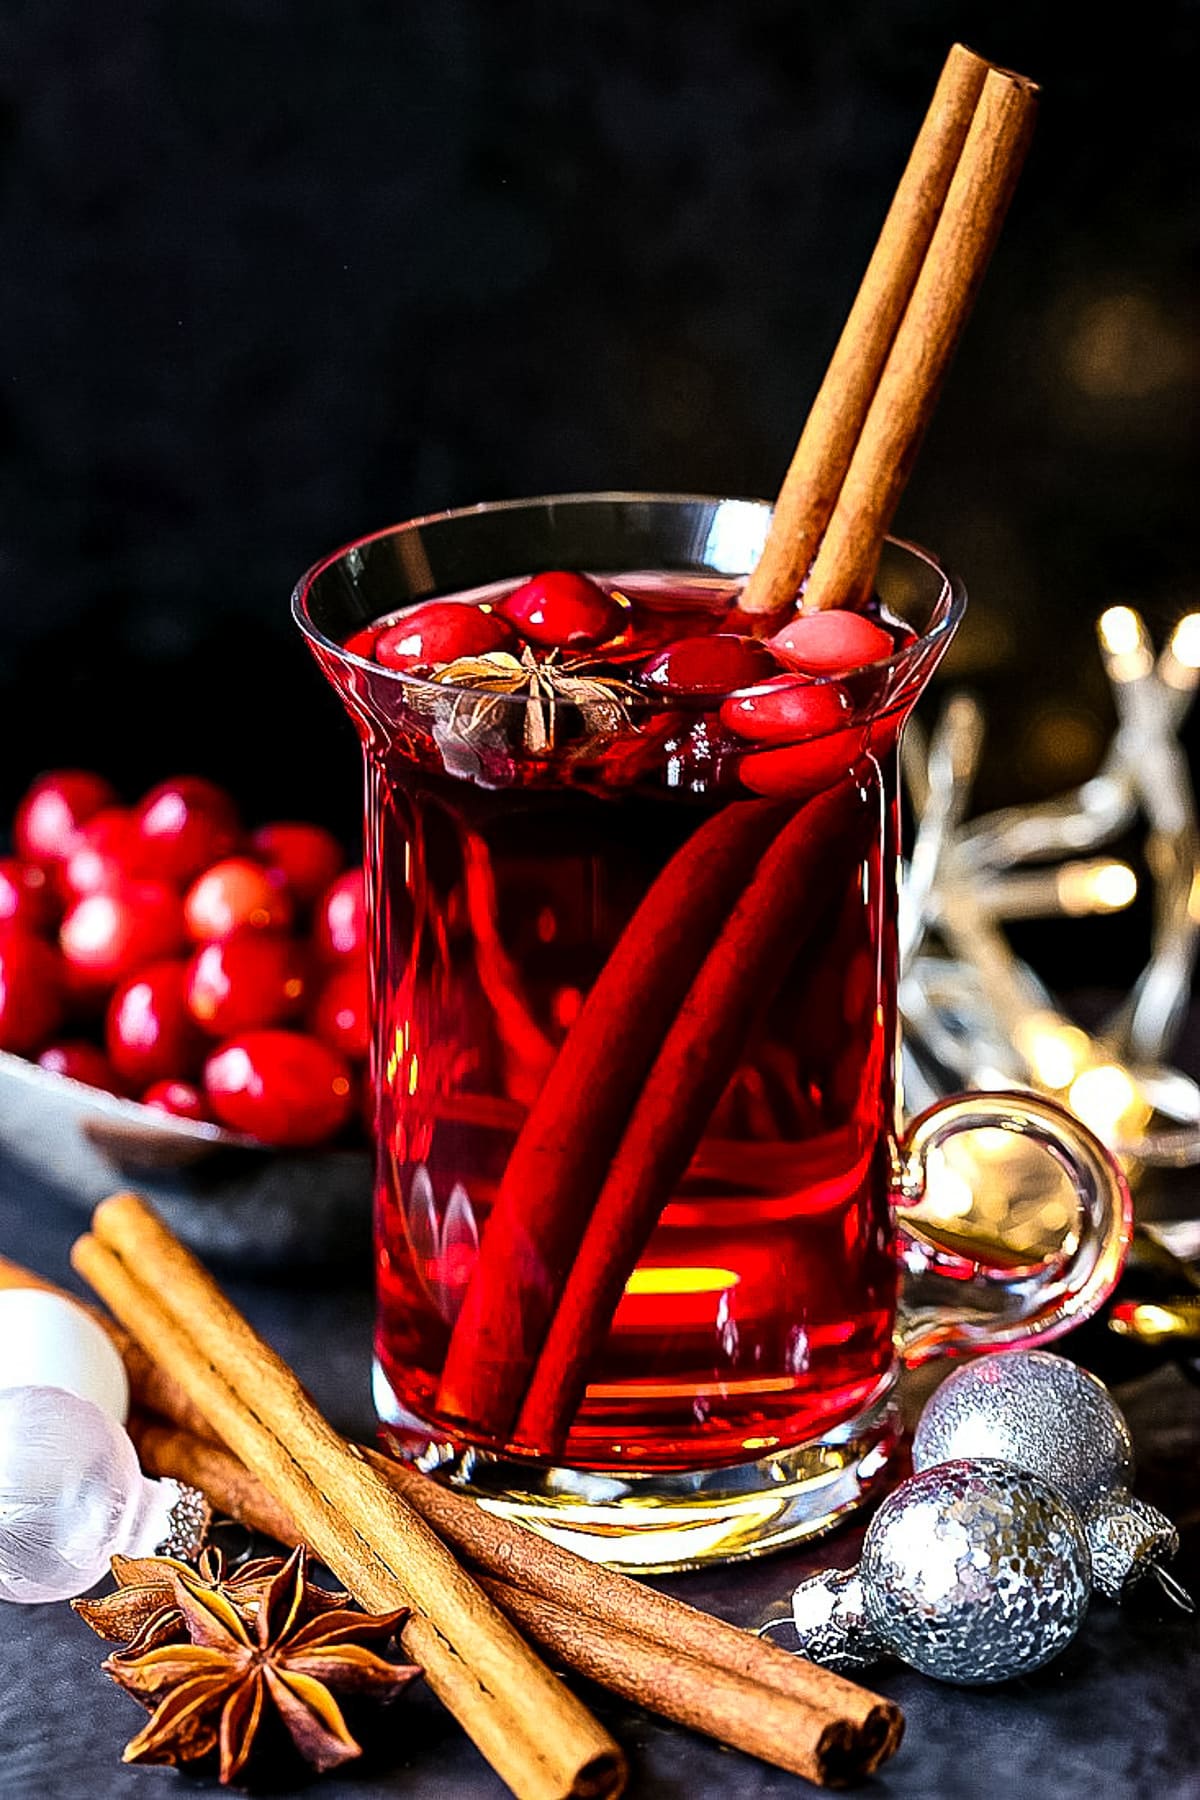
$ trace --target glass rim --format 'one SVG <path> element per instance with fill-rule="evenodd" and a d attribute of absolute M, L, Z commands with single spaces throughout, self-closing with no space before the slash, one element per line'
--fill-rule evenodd
<path fill-rule="evenodd" d="M 357 654 L 321 630 L 313 620 L 307 603 L 315 582 L 344 559 L 370 545 L 408 532 L 488 513 L 588 504 L 719 505 L 734 504 L 757 508 L 770 515 L 774 501 L 734 495 L 620 489 L 580 491 L 479 502 L 418 515 L 349 540 L 308 568 L 291 591 L 291 613 L 298 627 L 314 646 L 375 679 L 389 681 L 414 694 L 478 695 L 478 690 L 391 668 Z M 915 541 L 888 534 L 884 546 L 898 549 L 925 565 L 942 583 L 927 626 L 891 656 L 839 674 L 801 676 L 805 686 L 829 686 L 869 673 L 891 685 L 892 678 L 918 663 L 951 636 L 963 614 L 967 597 L 964 582 L 945 568 L 936 555 Z M 507 706 L 529 706 L 536 696 L 516 693 L 495 696 Z M 435 596 L 413 599 L 414 608 Z M 735 691 L 752 693 L 759 683 Z"/>

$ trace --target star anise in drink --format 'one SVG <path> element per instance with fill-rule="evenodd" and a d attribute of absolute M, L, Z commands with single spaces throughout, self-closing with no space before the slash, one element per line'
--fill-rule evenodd
<path fill-rule="evenodd" d="M 391 1662 L 377 1652 L 388 1647 L 409 1614 L 404 1610 L 376 1616 L 340 1607 L 311 1614 L 307 1606 L 306 1556 L 303 1545 L 278 1567 L 258 1595 L 252 1618 L 222 1587 L 172 1570 L 171 1588 L 189 1640 L 132 1653 L 129 1649 L 109 1655 L 102 1667 L 153 1714 L 148 1723 L 124 1749 L 126 1763 L 184 1764 L 218 1751 L 220 1781 L 226 1785 L 242 1778 L 264 1725 L 282 1725 L 299 1754 L 320 1772 L 359 1756 L 361 1748 L 349 1731 L 335 1695 L 393 1700 L 420 1672 L 415 1665 Z"/>
<path fill-rule="evenodd" d="M 117 1585 L 113 1592 L 96 1599 L 73 1600 L 72 1608 L 104 1641 L 122 1644 L 128 1655 L 137 1655 L 167 1643 L 184 1641 L 188 1634 L 184 1616 L 175 1600 L 174 1577 L 186 1577 L 196 1586 L 221 1593 L 252 1620 L 265 1590 L 283 1565 L 280 1557 L 251 1560 L 226 1577 L 221 1550 L 209 1547 L 202 1554 L 195 1572 L 187 1564 L 165 1556 L 134 1558 L 113 1556 L 110 1567 Z M 349 1605 L 349 1595 L 342 1589 L 327 1589 L 306 1579 L 303 1604 L 304 1618 Z"/>
<path fill-rule="evenodd" d="M 460 658 L 436 668 L 431 679 L 439 684 L 478 691 L 478 698 L 467 701 L 464 695 L 455 701 L 449 722 L 471 732 L 490 721 L 506 698 L 526 699 L 522 733 L 526 750 L 536 756 L 555 747 L 559 708 L 565 703 L 577 709 L 589 735 L 612 735 L 629 721 L 628 700 L 641 698 L 636 689 L 615 677 L 594 673 L 595 658 L 580 657 L 561 664 L 556 648 L 540 659 L 527 644 L 519 659 L 506 651 L 490 651 L 478 656 Z"/>

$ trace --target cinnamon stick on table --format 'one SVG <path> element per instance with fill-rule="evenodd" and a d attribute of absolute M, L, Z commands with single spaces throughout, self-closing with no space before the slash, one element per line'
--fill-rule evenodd
<path fill-rule="evenodd" d="M 77 1242 L 72 1263 L 148 1352 L 159 1357 L 219 1434 L 291 1516 L 312 1547 L 350 1591 L 371 1610 L 413 1609 L 402 1638 L 434 1689 L 515 1794 L 526 1800 L 596 1800 L 622 1792 L 627 1771 L 619 1747 L 538 1658 L 424 1522 L 328 1425 L 293 1376 L 150 1209 L 132 1195 L 119 1195 L 96 1208 L 93 1235 Z"/>
<path fill-rule="evenodd" d="M 474 1566 L 499 1604 L 565 1665 L 648 1709 L 826 1786 L 867 1775 L 895 1750 L 903 1731 L 900 1709 L 830 1671 L 811 1665 L 757 1636 L 584 1559 L 373 1451 L 363 1454 L 453 1547 Z M 132 1426 L 143 1464 L 150 1473 L 173 1476 L 203 1490 L 218 1509 L 287 1545 L 300 1536 L 288 1515 L 226 1450 L 167 1425 L 139 1420 Z"/>
<path fill-rule="evenodd" d="M 808 610 L 858 603 L 869 590 L 882 544 L 1005 214 L 1031 134 L 1038 88 L 1025 78 L 996 68 L 957 44 L 950 54 L 780 492 L 769 537 L 739 601 L 743 612 L 764 615 L 783 612 L 801 597 Z"/>
<path fill-rule="evenodd" d="M 894 1704 L 753 1634 L 580 1556 L 375 1450 L 357 1450 L 451 1547 L 484 1574 L 551 1607 L 540 1614 L 545 1642 L 558 1613 L 574 1620 L 573 1632 L 559 1625 L 552 1647 L 557 1659 L 642 1705 L 825 1784 L 869 1774 L 897 1748 L 903 1731 L 903 1716 Z M 129 1425 L 146 1472 L 183 1481 L 205 1492 L 218 1510 L 286 1545 L 301 1535 L 289 1513 L 240 1461 L 211 1437 L 205 1420 L 198 1435 L 189 1422 L 195 1413 L 177 1381 L 157 1366 L 152 1393 L 167 1402 L 158 1418 L 147 1415 L 152 1403 L 135 1367 L 130 1377 L 136 1412 Z M 693 1718 L 682 1711 L 680 1676 L 672 1664 L 682 1656 L 702 1668 L 709 1683 L 733 1676 L 755 1688 L 750 1717 L 724 1703 Z M 0 1259 L 0 1285 L 53 1287 L 23 1268 Z M 595 1639 L 612 1629 L 620 1642 L 621 1655 L 597 1648 Z M 119 1343 L 132 1344 L 129 1334 L 97 1310 L 96 1315 Z M 795 1704 L 780 1709 L 780 1697 Z"/>

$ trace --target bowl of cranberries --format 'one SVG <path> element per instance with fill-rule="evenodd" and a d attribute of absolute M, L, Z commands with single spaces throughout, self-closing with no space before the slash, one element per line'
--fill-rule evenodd
<path fill-rule="evenodd" d="M 369 1006 L 363 878 L 334 836 L 318 825 L 288 819 L 247 830 L 229 793 L 201 776 L 174 776 L 127 806 L 100 774 L 60 769 L 35 779 L 15 812 L 11 854 L 0 858 L 0 1158 L 86 1208 L 126 1180 L 151 1195 L 177 1231 L 202 1253 L 249 1263 L 322 1262 L 367 1243 L 371 1181 L 365 1132 Z"/>

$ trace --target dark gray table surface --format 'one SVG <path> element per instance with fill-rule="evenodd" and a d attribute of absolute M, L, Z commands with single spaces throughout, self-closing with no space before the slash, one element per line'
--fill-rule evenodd
<path fill-rule="evenodd" d="M 1093 1800 L 1102 1795 L 1141 1800 L 1180 1800 L 1200 1794 L 1200 1627 L 1148 1593 L 1121 1611 L 1098 1601 L 1070 1652 L 1049 1670 L 988 1693 L 941 1686 L 895 1667 L 879 1674 L 874 1684 L 904 1706 L 908 1729 L 899 1755 L 859 1791 L 875 1800 L 1038 1800 Z M 123 1768 L 119 1752 L 145 1716 L 98 1671 L 102 1647 L 65 1607 L 0 1607 L 0 1795 L 5 1800 L 113 1800 L 216 1789 L 215 1782 L 166 1770 Z M 368 1367 L 370 1303 L 366 1291 L 231 1284 L 231 1291 L 257 1325 L 290 1361 L 330 1416 L 346 1430 L 369 1431 Z M 323 1782 L 315 1791 L 362 1800 L 499 1800 L 504 1788 L 429 1694 L 422 1690 L 391 1713 L 368 1759 Z M 587 1698 L 624 1746 L 631 1762 L 633 1800 L 687 1800 L 720 1792 L 731 1800 L 763 1800 L 814 1792 L 806 1783 L 589 1689 Z M 1200 1592 L 1200 1390 L 1168 1366 L 1120 1389 L 1140 1458 L 1139 1491 L 1176 1517 L 1185 1540 L 1176 1571 Z M 857 1554 L 858 1533 L 846 1528 L 814 1549 L 664 1583 L 686 1600 L 743 1624 L 753 1623 L 805 1573 L 826 1563 L 849 1564 Z M 57 1280 L 67 1280 L 67 1248 L 82 1215 L 0 1172 L 0 1251 Z"/>

